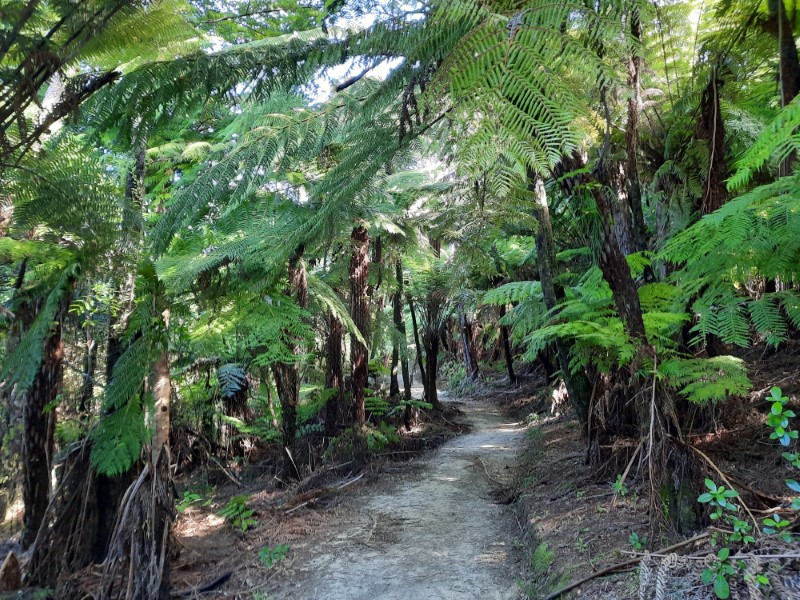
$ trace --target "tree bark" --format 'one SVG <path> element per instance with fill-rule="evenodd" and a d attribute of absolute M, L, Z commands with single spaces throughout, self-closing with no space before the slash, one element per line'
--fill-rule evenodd
<path fill-rule="evenodd" d="M 540 281 L 545 304 L 548 309 L 553 309 L 564 297 L 563 290 L 555 284 L 556 265 L 554 241 L 548 203 L 543 181 L 533 173 L 529 172 L 529 184 L 534 195 L 536 203 L 534 211 L 539 227 L 536 237 L 536 244 Z M 585 424 L 588 420 L 591 386 L 588 379 L 583 371 L 572 372 L 569 363 L 571 345 L 568 341 L 556 339 L 554 344 L 565 386 L 571 403 L 581 424 Z"/>
<path fill-rule="evenodd" d="M 397 366 L 399 361 L 403 382 L 405 400 L 411 400 L 411 383 L 410 379 L 406 339 L 407 333 L 403 307 L 404 285 L 402 263 L 398 258 L 395 264 L 397 283 L 397 290 L 393 297 L 393 320 L 396 333 L 394 337 L 392 364 L 392 395 L 399 395 L 399 385 L 397 375 Z"/>
<path fill-rule="evenodd" d="M 420 340 L 418 323 L 415 309 L 413 299 L 409 294 L 407 300 L 412 321 L 412 327 L 415 344 L 417 359 L 417 363 L 420 370 L 420 375 L 424 386 L 426 379 L 425 366 L 424 368 L 423 360 L 424 352 Z"/>
<path fill-rule="evenodd" d="M 369 306 L 368 283 L 369 259 L 369 235 L 367 230 L 362 224 L 353 228 L 351 235 L 352 251 L 349 276 L 351 296 L 351 315 L 356 326 L 365 340 L 369 339 Z M 351 346 L 351 357 L 353 373 L 352 384 L 353 417 L 355 423 L 362 432 L 365 430 L 366 417 L 365 410 L 365 389 L 368 377 L 368 356 L 367 349 L 363 343 L 354 337 Z"/>
<path fill-rule="evenodd" d="M 638 53 L 641 47 L 642 35 L 642 28 L 638 8 L 633 8 L 630 17 L 630 30 L 632 38 L 637 42 L 631 51 L 628 63 L 628 82 L 631 96 L 628 101 L 628 117 L 626 129 L 626 165 L 625 169 L 627 178 L 627 199 L 633 219 L 633 237 L 637 251 L 642 251 L 647 247 L 646 240 L 646 228 L 643 214 L 641 188 L 638 172 L 637 156 L 638 150 L 638 129 L 641 106 L 641 58 Z"/>
<path fill-rule="evenodd" d="M 328 334 L 326 342 L 326 352 L 327 358 L 325 388 L 336 390 L 326 403 L 325 423 L 326 433 L 330 438 L 336 435 L 339 423 L 342 417 L 342 411 L 344 404 L 343 354 L 342 349 L 344 328 L 340 320 L 333 313 L 328 313 L 327 317 L 328 329 Z"/>
<path fill-rule="evenodd" d="M 299 369 L 297 363 L 280 363 L 272 366 L 278 394 L 281 404 L 282 426 L 282 442 L 284 449 L 284 476 L 299 477 L 299 473 L 294 461 L 293 454 L 296 435 L 296 418 L 299 395 Z M 305 309 L 307 305 L 308 294 L 306 270 L 303 260 L 304 248 L 301 244 L 290 259 L 288 267 L 288 276 L 289 284 L 286 291 L 287 295 L 292 296 L 299 307 Z M 295 356 L 301 355 L 303 350 L 299 342 L 295 342 L 292 351 Z"/>
<path fill-rule="evenodd" d="M 512 385 L 517 383 L 517 378 L 514 371 L 513 364 L 513 356 L 510 341 L 508 326 L 501 324 L 499 325 L 500 335 L 500 340 L 508 374 L 509 376 L 509 381 Z M 506 314 L 506 304 L 501 304 L 499 308 L 500 319 L 501 321 Z"/>
<path fill-rule="evenodd" d="M 716 66 L 712 71 L 711 78 L 704 91 L 701 98 L 700 113 L 696 129 L 697 137 L 708 142 L 709 152 L 709 165 L 705 185 L 705 190 L 700 206 L 695 207 L 701 215 L 709 214 L 720 208 L 727 201 L 727 188 L 725 182 L 729 174 L 724 152 L 725 125 L 722 117 L 719 90 L 723 82 L 718 76 Z"/>
<path fill-rule="evenodd" d="M 782 106 L 789 104 L 800 92 L 800 60 L 793 33 L 793 25 L 788 16 L 785 5 L 784 0 L 768 0 L 769 20 L 766 28 L 777 38 L 780 62 L 779 67 L 779 72 Z"/>
<path fill-rule="evenodd" d="M 152 371 L 152 388 L 154 396 L 154 434 L 152 446 L 152 460 L 154 464 L 163 447 L 169 448 L 171 383 L 170 374 L 167 332 L 169 328 L 170 311 L 168 307 L 162 313 L 164 328 L 164 334 L 163 347 L 153 364 Z"/>
<path fill-rule="evenodd" d="M 34 542 L 45 515 L 49 500 L 50 477 L 54 448 L 54 438 L 56 419 L 56 412 L 54 404 L 60 391 L 63 380 L 63 365 L 64 351 L 62 335 L 62 321 L 69 307 L 70 293 L 65 291 L 55 322 L 45 339 L 41 364 L 28 394 L 28 400 L 24 408 L 23 461 L 24 468 L 23 497 L 24 506 L 23 529 L 21 540 L 23 547 L 28 548 Z"/>
<path fill-rule="evenodd" d="M 463 310 L 459 310 L 459 326 L 462 343 L 466 373 L 468 378 L 472 380 L 476 379 L 480 376 L 480 372 L 473 345 L 472 334 L 472 324 Z"/>

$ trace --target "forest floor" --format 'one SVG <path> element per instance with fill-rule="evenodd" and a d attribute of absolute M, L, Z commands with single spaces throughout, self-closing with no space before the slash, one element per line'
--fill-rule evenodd
<path fill-rule="evenodd" d="M 356 481 L 356 476 L 342 479 L 342 493 L 327 501 L 305 504 L 294 501 L 280 511 L 257 510 L 258 525 L 244 534 L 236 534 L 215 512 L 215 508 L 192 507 L 179 517 L 176 534 L 183 551 L 173 566 L 173 590 L 189 591 L 232 571 L 230 580 L 202 598 L 218 597 L 293 600 L 424 600 L 511 600 L 521 597 L 517 580 L 521 555 L 513 544 L 521 532 L 511 509 L 504 505 L 513 483 L 525 433 L 525 424 L 510 421 L 494 397 L 483 397 L 454 401 L 444 397 L 450 417 L 469 426 L 469 432 L 451 439 L 438 448 L 404 462 L 388 462 L 372 468 L 376 475 Z M 288 544 L 289 551 L 277 553 L 269 569 L 257 556 L 261 548 L 275 549 Z M 270 501 L 252 496 L 253 508 Z"/>

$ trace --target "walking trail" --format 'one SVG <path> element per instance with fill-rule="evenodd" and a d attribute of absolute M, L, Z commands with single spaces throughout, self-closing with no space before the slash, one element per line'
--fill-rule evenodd
<path fill-rule="evenodd" d="M 331 538 L 311 549 L 308 557 L 295 563 L 290 582 L 284 581 L 279 590 L 271 590 L 274 598 L 290 600 L 509 600 L 520 598 L 514 579 L 515 573 L 512 543 L 516 526 L 507 508 L 492 502 L 490 478 L 500 481 L 508 481 L 522 441 L 523 429 L 519 423 L 509 423 L 489 401 L 471 400 L 459 404 L 473 432 L 453 439 L 425 458 L 423 467 L 398 476 L 369 497 L 351 500 L 346 508 L 353 518 Z"/>

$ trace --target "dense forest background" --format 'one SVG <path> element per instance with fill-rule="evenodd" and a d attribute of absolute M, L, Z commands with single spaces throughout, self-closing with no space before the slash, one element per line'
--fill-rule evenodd
<path fill-rule="evenodd" d="M 608 0 L 565 2 L 308 0 L 0 0 L 0 475 L 0 508 L 18 518 L 29 584 L 53 588 L 91 563 L 102 565 L 101 597 L 168 598 L 168 543 L 175 505 L 172 478 L 211 461 L 232 474 L 267 457 L 280 484 L 290 486 L 329 460 L 366 461 L 424 416 L 442 410 L 436 382 L 446 380 L 456 396 L 494 375 L 513 385 L 536 368 L 564 392 L 584 433 L 589 464 L 613 477 L 638 459 L 637 476 L 649 496 L 655 529 L 687 532 L 699 524 L 682 507 L 699 496 L 707 463 L 688 440 L 738 418 L 728 401 L 753 389 L 742 348 L 758 348 L 761 357 L 796 351 L 800 321 L 800 230 L 798 5 L 792 0 Z M 771 401 L 773 440 L 797 464 L 788 398 L 778 390 Z M 412 374 L 425 388 L 422 399 L 411 396 Z"/>

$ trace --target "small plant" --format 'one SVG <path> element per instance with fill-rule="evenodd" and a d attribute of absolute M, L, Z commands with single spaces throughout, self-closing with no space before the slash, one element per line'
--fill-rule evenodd
<path fill-rule="evenodd" d="M 795 412 L 786 408 L 789 398 L 783 395 L 782 391 L 778 386 L 770 389 L 770 399 L 772 403 L 766 424 L 773 429 L 769 439 L 778 440 L 782 446 L 787 447 L 794 441 L 798 440 L 798 431 L 790 428 L 790 420 L 796 417 Z M 775 535 L 788 542 L 792 541 L 793 537 L 787 530 L 791 522 L 777 514 L 764 520 L 764 533 Z M 800 453 L 796 452 L 783 452 L 782 456 L 795 468 L 800 468 Z M 800 493 L 800 483 L 793 479 L 788 479 L 784 481 L 791 491 Z M 793 499 L 790 509 L 794 511 L 800 511 L 800 496 Z"/>
<path fill-rule="evenodd" d="M 710 565 L 704 569 L 701 579 L 704 585 L 710 585 L 713 581 L 713 588 L 716 596 L 721 600 L 725 600 L 730 597 L 730 586 L 727 578 L 734 574 L 736 569 L 730 560 L 730 549 L 726 547 L 720 549 Z"/>
<path fill-rule="evenodd" d="M 647 536 L 640 537 L 635 531 L 632 531 L 628 538 L 628 540 L 632 548 L 636 551 L 641 551 L 646 548 L 647 540 Z"/>
<path fill-rule="evenodd" d="M 246 506 L 247 496 L 243 495 L 239 495 L 232 498 L 218 514 L 236 528 L 242 531 L 243 533 L 257 524 L 257 520 L 253 517 L 254 511 Z"/>
<path fill-rule="evenodd" d="M 792 411 L 786 408 L 789 398 L 783 395 L 782 390 L 776 386 L 770 389 L 770 398 L 772 405 L 767 420 L 767 424 L 774 429 L 770 435 L 770 439 L 778 440 L 782 446 L 789 446 L 792 440 L 798 440 L 798 431 L 790 429 L 789 420 L 797 415 Z"/>
<path fill-rule="evenodd" d="M 618 494 L 624 497 L 628 494 L 628 488 L 624 485 L 623 478 L 622 474 L 618 474 L 614 483 L 612 484 L 612 488 L 615 494 Z"/>
<path fill-rule="evenodd" d="M 738 507 L 729 501 L 739 496 L 738 491 L 731 489 L 727 489 L 723 486 L 717 486 L 711 479 L 705 479 L 705 484 L 709 491 L 700 495 L 697 500 L 701 503 L 706 503 L 715 508 L 710 516 L 711 520 L 717 520 L 723 517 L 724 511 L 738 512 Z"/>
<path fill-rule="evenodd" d="M 290 548 L 289 544 L 280 544 L 274 547 L 264 546 L 258 553 L 260 559 L 262 563 L 266 568 L 270 569 L 278 563 L 286 559 Z"/>

